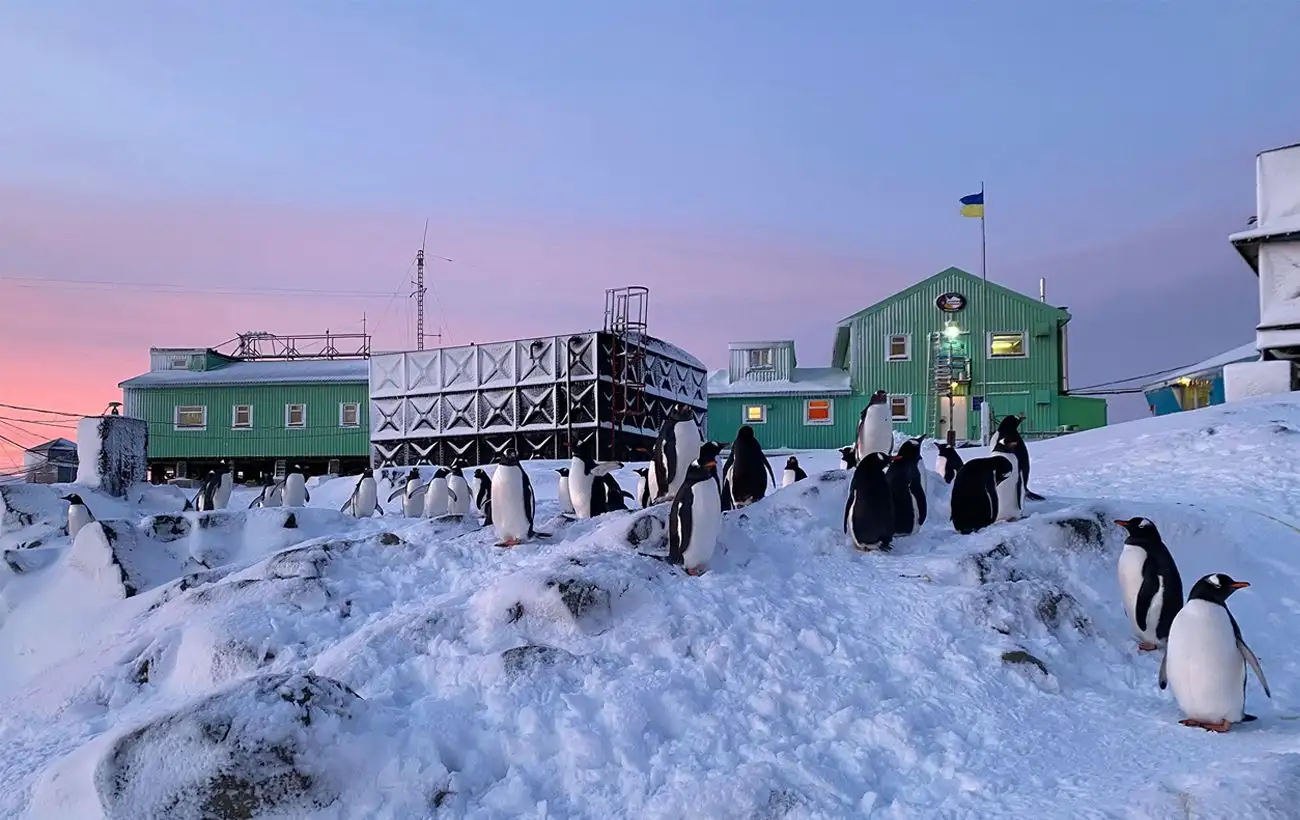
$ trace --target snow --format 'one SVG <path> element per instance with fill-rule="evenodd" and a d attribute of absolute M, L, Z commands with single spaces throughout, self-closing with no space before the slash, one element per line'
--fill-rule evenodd
<path fill-rule="evenodd" d="M 729 381 L 729 372 L 725 369 L 714 371 L 709 375 L 708 390 L 709 395 L 732 396 L 800 394 L 851 393 L 850 374 L 846 371 L 831 367 L 794 368 L 792 379 L 766 381 L 742 379 L 733 382 Z"/>
<path fill-rule="evenodd" d="M 1295 365 L 1289 360 L 1276 359 L 1232 363 L 1224 366 L 1223 371 L 1225 401 L 1233 401 L 1286 393 L 1292 391 Z"/>
<path fill-rule="evenodd" d="M 3 539 L 44 526 L 46 543 L 12 552 L 48 554 L 29 571 L 0 571 L 0 798 L 0 817 L 606 818 L 1022 817 L 1069 818 L 1291 817 L 1300 794 L 1300 646 L 1300 469 L 1293 456 L 1300 428 L 1300 396 L 1289 394 L 1148 419 L 1032 444 L 1032 485 L 1049 500 L 1026 503 L 1025 518 L 962 537 L 947 524 L 946 484 L 929 472 L 930 517 L 919 535 L 897 538 L 893 554 L 857 554 L 840 531 L 848 476 L 833 450 L 797 454 L 810 477 L 726 517 L 711 571 L 696 579 L 642 554 L 665 554 L 664 506 L 571 522 L 557 518 L 555 462 L 526 462 L 539 499 L 538 528 L 553 537 L 505 550 L 477 523 L 380 516 L 360 521 L 338 513 L 357 477 L 321 479 L 305 509 L 245 510 L 257 490 L 237 488 L 228 511 L 180 514 L 179 493 L 136 489 L 122 500 L 77 487 L 98 519 L 71 544 L 58 531 L 64 485 L 12 500 L 30 512 L 3 515 Z M 1261 719 L 1221 735 L 1185 728 L 1171 695 L 1156 688 L 1157 653 L 1139 653 L 1118 594 L 1115 568 L 1124 534 L 1111 520 L 1137 514 L 1156 521 L 1187 585 L 1212 570 L 1252 582 L 1228 603 L 1271 680 L 1274 700 L 1249 682 L 1246 707 Z M 629 490 L 637 479 L 630 464 L 615 474 Z"/>
<path fill-rule="evenodd" d="M 237 361 L 214 369 L 202 371 L 178 370 L 156 370 L 132 378 L 120 383 L 120 388 L 204 385 L 280 384 L 322 382 L 348 382 L 367 383 L 369 376 L 369 361 L 365 359 L 333 359 L 329 360 L 256 361 Z"/>

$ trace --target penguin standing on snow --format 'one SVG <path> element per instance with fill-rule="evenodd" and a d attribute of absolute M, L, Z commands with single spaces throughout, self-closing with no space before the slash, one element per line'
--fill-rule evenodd
<path fill-rule="evenodd" d="M 884 390 L 877 390 L 870 398 L 868 404 L 861 412 L 857 430 L 854 448 L 854 454 L 857 460 L 861 461 L 867 453 L 874 452 L 893 453 L 893 425 L 888 400 L 888 393 Z"/>
<path fill-rule="evenodd" d="M 1015 457 L 1009 454 L 999 452 L 993 454 L 990 458 L 1000 458 L 1010 466 L 1010 473 L 997 483 L 998 503 L 998 512 L 994 521 L 1014 521 L 1021 517 L 1023 509 L 1024 494 L 1023 477 L 1019 470 Z"/>
<path fill-rule="evenodd" d="M 889 487 L 894 519 L 893 535 L 911 535 L 919 530 L 927 518 L 927 501 L 921 468 L 921 438 L 904 441 L 890 462 L 886 472 L 886 480 Z"/>
<path fill-rule="evenodd" d="M 958 533 L 969 534 L 988 527 L 998 518 L 999 510 L 998 485 L 1009 477 L 1013 468 L 1010 459 L 1000 456 L 973 459 L 964 464 L 953 480 L 950 503 L 952 524 Z"/>
<path fill-rule="evenodd" d="M 783 488 L 796 482 L 807 478 L 807 474 L 801 467 L 796 457 L 792 455 L 788 457 L 783 473 L 782 484 Z"/>
<path fill-rule="evenodd" d="M 475 506 L 484 517 L 484 527 L 493 525 L 491 504 L 492 486 L 491 477 L 481 468 L 477 468 L 474 473 L 477 486 L 477 491 L 475 501 Z"/>
<path fill-rule="evenodd" d="M 839 469 L 844 470 L 852 469 L 857 465 L 856 446 L 850 446 L 839 449 L 840 455 Z"/>
<path fill-rule="evenodd" d="M 636 501 L 640 508 L 644 509 L 650 506 L 649 483 L 648 475 L 650 470 L 649 466 L 642 468 L 635 468 L 634 471 L 638 476 L 636 495 Z"/>
<path fill-rule="evenodd" d="M 855 466 L 844 513 L 844 530 L 859 551 L 877 550 L 891 551 L 895 525 L 892 497 L 885 473 L 890 457 L 878 451 L 872 451 L 863 456 Z"/>
<path fill-rule="evenodd" d="M 1143 651 L 1153 651 L 1165 645 L 1173 620 L 1183 605 L 1183 591 L 1181 578 L 1172 554 L 1164 543 L 1154 523 L 1142 516 L 1129 519 L 1116 519 L 1114 523 L 1124 528 L 1127 535 L 1118 563 L 1117 571 L 1123 606 L 1139 643 L 1138 648 Z"/>
<path fill-rule="evenodd" d="M 67 528 L 69 537 L 74 539 L 79 531 L 86 525 L 96 520 L 80 496 L 74 492 L 62 498 L 69 502 Z"/>
<path fill-rule="evenodd" d="M 420 473 L 418 468 L 412 467 L 403 486 L 396 489 L 392 492 L 387 500 L 391 502 L 399 496 L 403 495 L 403 516 L 408 517 L 422 517 L 425 496 L 421 492 Z"/>
<path fill-rule="evenodd" d="M 628 510 L 624 499 L 633 498 L 632 494 L 624 490 L 613 475 L 607 473 L 594 478 L 592 494 L 592 504 L 593 516 L 617 510 Z"/>
<path fill-rule="evenodd" d="M 1001 452 L 1011 454 L 1016 460 L 1026 498 L 1037 501 L 1045 499 L 1041 496 L 1028 489 L 1030 470 L 1030 458 L 1028 448 L 1019 430 L 1019 426 L 1022 420 L 1020 416 L 1006 416 L 999 424 L 995 437 L 994 452 Z"/>
<path fill-rule="evenodd" d="M 496 546 L 511 547 L 536 537 L 548 537 L 548 534 L 536 532 L 534 528 L 535 498 L 530 480 L 520 464 L 516 451 L 509 449 L 499 459 L 490 484 L 493 524 L 499 539 Z"/>
<path fill-rule="evenodd" d="M 448 509 L 448 515 L 461 518 L 469 512 L 472 501 L 469 485 L 463 474 L 462 468 L 454 464 L 450 469 L 450 474 L 447 479 L 449 495 L 451 500 Z"/>
<path fill-rule="evenodd" d="M 283 501 L 283 485 L 275 480 L 270 474 L 263 478 L 262 492 L 249 505 L 249 509 L 256 507 L 280 507 Z"/>
<path fill-rule="evenodd" d="M 427 518 L 442 518 L 449 514 L 452 495 L 449 486 L 450 471 L 444 467 L 438 467 L 435 472 L 425 491 L 422 515 Z"/>
<path fill-rule="evenodd" d="M 751 426 L 743 425 L 739 429 L 723 468 L 722 487 L 733 509 L 740 509 L 763 498 L 766 493 L 769 475 L 775 488 L 776 481 L 773 471 Z"/>
<path fill-rule="evenodd" d="M 579 452 L 571 458 L 568 474 L 568 489 L 575 517 L 581 519 L 590 518 L 604 512 L 603 506 L 598 510 L 593 505 L 593 487 L 596 480 L 611 471 L 623 467 L 622 463 L 617 461 L 598 463 L 585 453 Z"/>
<path fill-rule="evenodd" d="M 228 464 L 221 462 L 216 471 L 218 483 L 213 493 L 214 509 L 224 509 L 228 506 L 233 490 L 234 475 Z"/>
<path fill-rule="evenodd" d="M 214 470 L 209 470 L 201 482 L 197 492 L 193 498 L 186 501 L 184 510 L 210 511 L 215 509 L 215 494 L 219 484 L 219 480 Z"/>
<path fill-rule="evenodd" d="M 656 504 L 674 497 L 685 478 L 685 474 L 690 464 L 697 460 L 703 441 L 692 407 L 678 404 L 669 411 L 661 428 L 652 452 L 652 468 L 649 485 L 652 502 Z"/>
<path fill-rule="evenodd" d="M 936 462 L 936 471 L 943 479 L 945 483 L 951 484 L 955 478 L 957 473 L 963 465 L 963 460 L 954 446 L 945 442 L 937 443 L 938 455 Z"/>
<path fill-rule="evenodd" d="M 1240 628 L 1226 605 L 1226 600 L 1234 591 L 1250 586 L 1247 582 L 1237 581 L 1222 572 L 1203 576 L 1194 584 L 1186 602 L 1172 622 L 1158 680 L 1161 690 L 1169 686 L 1186 718 L 1179 723 L 1217 732 L 1227 732 L 1233 723 L 1254 721 L 1256 717 L 1245 712 L 1246 664 L 1251 665 L 1269 699 L 1271 694 L 1258 659 L 1242 638 Z"/>
<path fill-rule="evenodd" d="M 367 467 L 362 472 L 352 494 L 341 508 L 341 512 L 360 518 L 370 518 L 377 509 L 382 516 L 383 512 L 377 502 L 377 484 L 371 468 Z"/>
<path fill-rule="evenodd" d="M 310 494 L 305 485 L 305 470 L 299 465 L 295 464 L 293 468 L 285 477 L 283 484 L 283 506 L 300 507 L 310 502 Z"/>
<path fill-rule="evenodd" d="M 716 476 L 716 460 L 720 449 L 714 441 L 701 444 L 697 461 L 687 466 L 682 482 L 673 499 L 669 513 L 669 563 L 683 565 L 688 575 L 697 576 L 706 572 L 720 534 L 722 521 L 722 501 Z"/>
<path fill-rule="evenodd" d="M 557 498 L 560 507 L 561 513 L 572 516 L 575 512 L 569 489 L 569 467 L 562 467 L 555 470 L 559 475 L 557 487 Z"/>

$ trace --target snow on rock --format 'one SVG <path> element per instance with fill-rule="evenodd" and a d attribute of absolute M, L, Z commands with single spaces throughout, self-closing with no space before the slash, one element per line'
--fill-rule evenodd
<path fill-rule="evenodd" d="M 112 497 L 125 497 L 130 486 L 146 481 L 148 429 L 146 421 L 122 416 L 100 416 L 80 419 L 77 426 L 78 465 L 77 484 L 92 489 L 99 490 Z"/>

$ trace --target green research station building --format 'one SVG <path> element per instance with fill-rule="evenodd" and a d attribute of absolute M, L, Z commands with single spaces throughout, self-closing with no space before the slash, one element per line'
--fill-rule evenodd
<path fill-rule="evenodd" d="M 751 425 L 766 450 L 835 449 L 852 444 L 861 410 L 875 390 L 886 389 L 896 430 L 909 434 L 945 438 L 951 429 L 959 442 L 980 440 L 980 408 L 986 401 L 995 418 L 1023 413 L 1021 429 L 1027 437 L 1044 437 L 1107 425 L 1105 399 L 1068 394 L 1068 310 L 991 283 L 958 268 L 949 268 L 839 321 L 835 329 L 830 367 L 799 368 L 792 341 L 737 342 L 729 346 L 729 368 L 710 374 L 708 406 L 709 435 L 727 441 L 741 424 Z"/>

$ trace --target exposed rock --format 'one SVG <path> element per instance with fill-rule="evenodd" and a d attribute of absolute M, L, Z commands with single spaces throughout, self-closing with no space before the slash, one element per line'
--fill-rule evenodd
<path fill-rule="evenodd" d="M 385 546 L 397 546 L 406 543 L 398 536 L 391 532 L 383 532 L 378 535 L 377 540 L 380 545 Z"/>
<path fill-rule="evenodd" d="M 3 551 L 3 560 L 12 572 L 19 574 L 31 573 L 48 567 L 57 560 L 58 551 L 49 549 L 20 548 Z"/>
<path fill-rule="evenodd" d="M 151 537 L 155 540 L 163 542 L 170 542 L 189 536 L 192 530 L 192 526 L 189 519 L 179 514 L 166 514 L 153 516 L 147 520 L 146 525 Z"/>
<path fill-rule="evenodd" d="M 1054 630 L 1066 623 L 1083 633 L 1091 630 L 1091 623 L 1083 607 L 1076 598 L 1062 589 L 1054 588 L 1042 592 L 1034 609 L 1036 617 L 1047 627 Z"/>
<path fill-rule="evenodd" d="M 799 807 L 802 802 L 801 796 L 797 793 L 787 789 L 773 789 L 769 794 L 766 803 L 751 814 L 752 820 L 778 820 L 785 817 L 793 810 Z"/>
<path fill-rule="evenodd" d="M 564 650 L 554 647 L 530 644 L 512 648 L 504 651 L 501 656 L 506 673 L 512 677 L 533 672 L 546 667 L 552 667 L 562 662 L 574 661 L 578 657 Z"/>
<path fill-rule="evenodd" d="M 268 559 L 265 565 L 265 575 L 268 579 L 317 578 L 323 577 L 325 568 L 331 560 L 331 544 L 316 544 L 292 549 L 277 554 Z"/>
<path fill-rule="evenodd" d="M 822 482 L 842 482 L 847 480 L 851 471 L 845 470 L 835 470 L 823 472 L 819 475 L 818 480 Z"/>
<path fill-rule="evenodd" d="M 608 591 L 590 582 L 577 579 L 554 580 L 547 581 L 547 586 L 556 588 L 563 603 L 577 621 L 593 615 L 600 616 L 608 615 L 610 611 L 611 596 Z"/>
<path fill-rule="evenodd" d="M 656 508 L 637 515 L 632 521 L 625 539 L 632 548 L 640 550 L 663 550 L 667 544 L 667 530 L 664 520 L 660 518 Z"/>
<path fill-rule="evenodd" d="M 1031 665 L 1038 668 L 1045 676 L 1050 674 L 1044 662 L 1026 651 L 1017 649 L 1002 653 L 1001 658 L 1004 663 L 1012 664 Z"/>
<path fill-rule="evenodd" d="M 1050 521 L 1051 523 L 1062 529 L 1066 534 L 1067 545 L 1078 548 L 1091 551 L 1101 551 L 1105 549 L 1107 532 L 1106 521 L 1100 512 L 1095 512 L 1093 516 L 1076 515 Z"/>

